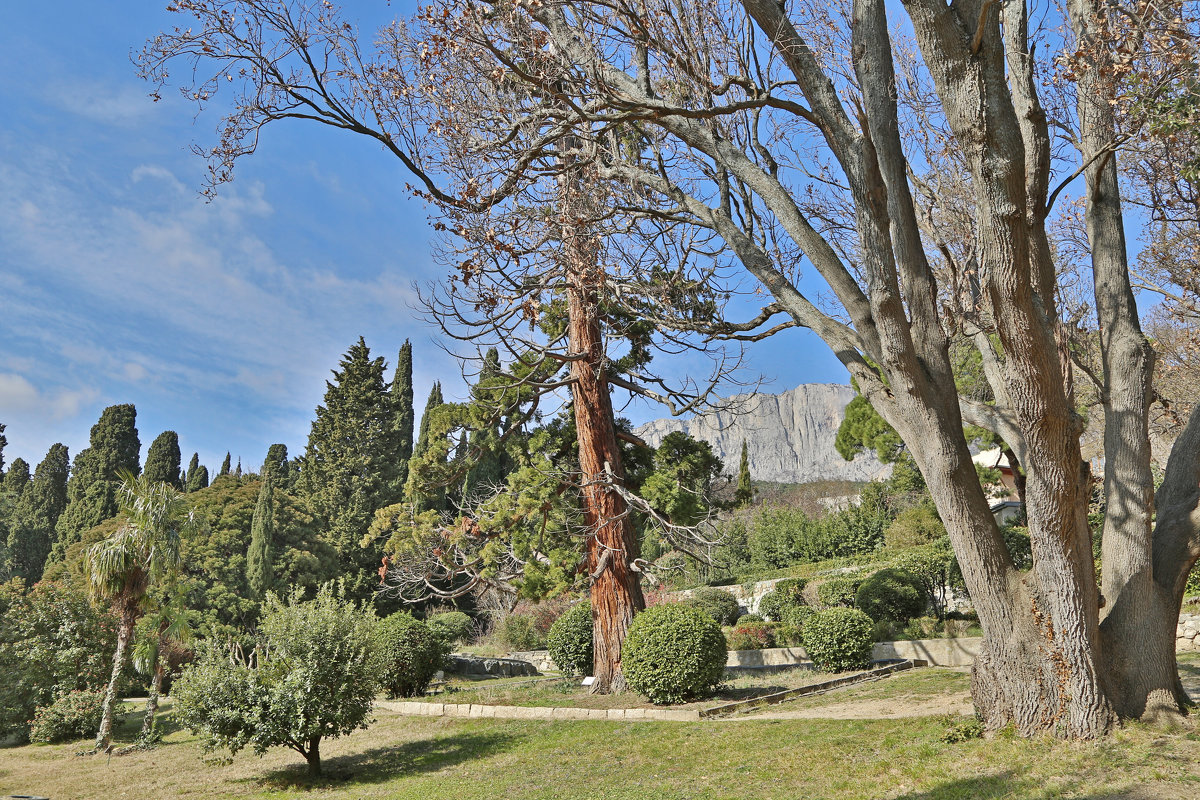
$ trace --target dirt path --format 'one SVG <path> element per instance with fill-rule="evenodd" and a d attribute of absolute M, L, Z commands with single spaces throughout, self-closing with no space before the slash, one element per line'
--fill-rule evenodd
<path fill-rule="evenodd" d="M 970 695 L 964 692 L 952 694 L 932 696 L 922 696 L 910 695 L 884 699 L 863 699 L 790 710 L 783 704 L 776 710 L 728 718 L 730 720 L 795 719 L 877 719 L 953 715 L 972 715 L 974 711 Z"/>

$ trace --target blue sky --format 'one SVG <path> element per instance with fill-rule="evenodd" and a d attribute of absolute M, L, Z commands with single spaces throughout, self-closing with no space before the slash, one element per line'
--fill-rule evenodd
<path fill-rule="evenodd" d="M 240 164 L 237 179 L 211 204 L 198 195 L 206 165 L 188 149 L 193 142 L 210 142 L 218 115 L 201 116 L 171 93 L 152 104 L 130 61 L 130 52 L 160 29 L 180 22 L 158 2 L 93 2 L 11 5 L 0 32 L 0 218 L 0 422 L 7 424 L 5 462 L 19 456 L 36 465 L 53 441 L 65 442 L 73 455 L 87 443 L 89 429 L 107 404 L 135 402 L 143 447 L 166 428 L 178 431 L 185 460 L 196 450 L 212 470 L 228 450 L 253 469 L 272 442 L 284 442 L 292 453 L 302 452 L 314 410 L 337 359 L 360 335 L 391 363 L 405 338 L 413 340 L 418 413 L 433 380 L 441 379 L 450 398 L 464 396 L 458 363 L 439 348 L 436 333 L 412 310 L 413 284 L 438 280 L 442 272 L 430 259 L 427 209 L 406 194 L 401 166 L 365 139 L 299 122 L 268 127 L 257 153 Z M 750 351 L 750 372 L 768 379 L 767 390 L 780 391 L 807 381 L 846 381 L 845 372 L 821 342 L 806 332 L 789 332 Z M 358 21 L 367 30 L 414 5 L 379 1 L 353 5 L 373 15 Z M 638 423 L 664 414 L 646 405 L 625 411 Z M 668 367 L 681 373 L 689 367 L 684 360 Z"/>

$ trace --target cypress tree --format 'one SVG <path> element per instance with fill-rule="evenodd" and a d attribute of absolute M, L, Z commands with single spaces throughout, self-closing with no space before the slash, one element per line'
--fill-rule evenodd
<path fill-rule="evenodd" d="M 342 357 L 313 420 L 297 487 L 327 524 L 328 538 L 338 553 L 348 592 L 358 600 L 370 597 L 378 580 L 376 574 L 383 552 L 377 547 L 364 548 L 361 544 L 376 510 L 398 501 L 397 458 L 400 449 L 393 405 L 385 378 L 385 359 L 372 357 L 362 337 Z"/>
<path fill-rule="evenodd" d="M 22 458 L 18 457 L 12 463 L 9 470 L 4 475 L 0 489 L 8 494 L 10 501 L 17 502 L 27 488 L 30 481 L 30 471 L 28 463 Z"/>
<path fill-rule="evenodd" d="M 263 465 L 263 472 L 271 474 L 273 487 L 277 487 L 282 490 L 290 489 L 292 474 L 292 466 L 288 458 L 288 451 L 286 445 L 278 443 L 269 446 L 267 455 Z"/>
<path fill-rule="evenodd" d="M 408 474 L 408 463 L 413 454 L 414 444 L 414 427 L 415 417 L 412 378 L 412 346 L 407 339 L 400 349 L 390 390 L 390 398 L 392 407 L 397 448 L 397 471 L 394 494 L 399 497 L 407 480 Z"/>
<path fill-rule="evenodd" d="M 474 403 L 478 406 L 477 419 L 484 423 L 470 433 L 470 447 L 461 451 L 460 458 L 470 453 L 474 455 L 475 460 L 467 472 L 463 488 L 463 499 L 469 501 L 477 495 L 485 495 L 504 483 L 512 466 L 501 442 L 502 427 L 498 417 L 500 412 L 509 410 L 496 407 L 506 403 L 505 392 L 496 385 L 505 383 L 498 351 L 492 347 L 486 352 L 478 381 L 471 391 Z"/>
<path fill-rule="evenodd" d="M 186 475 L 185 486 L 185 490 L 190 493 L 207 487 L 209 483 L 209 477 L 207 468 L 199 463 L 198 453 L 194 453 L 190 461 Z"/>
<path fill-rule="evenodd" d="M 234 473 L 235 479 L 240 485 L 240 481 L 242 476 L 242 468 L 240 457 L 237 462 L 236 469 Z"/>
<path fill-rule="evenodd" d="M 67 448 L 62 443 L 55 443 L 37 467 L 31 482 L 15 505 L 15 523 L 9 533 L 8 547 L 11 552 L 13 575 L 24 578 L 28 586 L 40 580 L 55 537 L 55 526 L 67 503 L 67 485 L 70 462 Z"/>
<path fill-rule="evenodd" d="M 273 531 L 274 527 L 273 512 L 274 507 L 272 470 L 268 464 L 264 464 L 260 484 L 260 489 L 251 524 L 251 543 L 247 554 L 246 569 L 248 583 L 257 597 L 262 598 L 273 586 Z"/>
<path fill-rule="evenodd" d="M 231 455 L 229 451 L 227 452 L 217 477 L 225 476 L 231 474 Z"/>
<path fill-rule="evenodd" d="M 743 439 L 737 486 L 734 499 L 737 506 L 747 506 L 753 501 L 753 491 L 748 461 L 748 452 L 747 443 Z"/>
<path fill-rule="evenodd" d="M 157 483 L 162 482 L 181 490 L 185 487 L 180 477 L 181 455 L 177 433 L 173 431 L 163 431 L 152 443 L 148 450 L 144 470 L 145 474 L 150 481 Z"/>
<path fill-rule="evenodd" d="M 68 503 L 56 525 L 57 539 L 54 546 L 54 557 L 60 560 L 70 545 L 78 541 L 82 532 L 118 514 L 117 490 L 121 484 L 117 475 L 120 470 L 128 470 L 135 475 L 140 474 L 139 454 L 140 444 L 136 427 L 136 410 L 132 403 L 107 407 L 91 430 L 89 447 L 79 452 L 75 458 L 67 488 Z"/>
<path fill-rule="evenodd" d="M 433 385 L 422 415 L 417 441 L 413 453 L 414 457 L 422 454 L 429 448 L 429 432 L 431 417 L 430 412 L 439 406 L 444 405 L 444 401 L 440 382 L 435 381 Z"/>
<path fill-rule="evenodd" d="M 4 473 L 3 467 L 4 463 L 3 453 L 7 444 L 7 440 L 4 434 L 6 428 L 5 424 L 0 423 L 0 477 L 2 477 Z"/>

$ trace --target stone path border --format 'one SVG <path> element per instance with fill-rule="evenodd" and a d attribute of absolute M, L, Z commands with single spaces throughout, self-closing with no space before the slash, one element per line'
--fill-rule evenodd
<path fill-rule="evenodd" d="M 443 703 L 410 701 L 380 701 L 375 706 L 380 710 L 408 716 L 561 720 L 679 721 L 700 721 L 748 711 L 760 706 L 777 704 L 798 697 L 819 694 L 853 684 L 878 680 L 898 672 L 927 665 L 921 660 L 906 660 L 855 674 L 765 696 L 704 709 L 584 709 L 569 707 L 546 707 Z"/>
<path fill-rule="evenodd" d="M 766 705 L 774 705 L 801 697 L 821 694 L 845 686 L 878 680 L 899 672 L 928 665 L 925 661 L 917 659 L 908 659 L 839 678 L 741 701 L 729 703 L 699 711 L 701 719 L 708 719 L 751 711 Z"/>

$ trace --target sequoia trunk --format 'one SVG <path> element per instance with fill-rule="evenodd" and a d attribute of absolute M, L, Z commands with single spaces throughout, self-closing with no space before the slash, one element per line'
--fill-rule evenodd
<path fill-rule="evenodd" d="M 568 304 L 570 351 L 580 357 L 572 366 L 574 412 L 577 432 L 586 539 L 587 568 L 591 578 L 590 596 L 594 631 L 594 692 L 624 691 L 625 684 L 621 666 L 621 647 L 633 616 L 645 606 L 638 575 L 631 567 L 639 552 L 626 501 L 612 486 L 625 480 L 617 443 L 610 393 L 607 379 L 596 292 L 583 284 L 583 275 L 579 279 L 569 290 Z"/>

